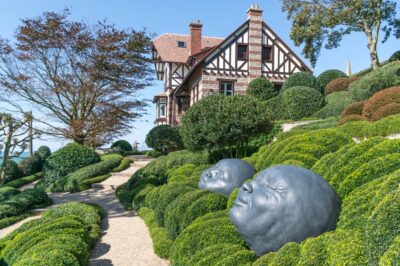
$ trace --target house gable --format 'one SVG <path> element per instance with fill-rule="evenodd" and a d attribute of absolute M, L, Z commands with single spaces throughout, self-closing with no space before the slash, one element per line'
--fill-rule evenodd
<path fill-rule="evenodd" d="M 237 58 L 238 52 L 238 45 L 248 45 L 249 41 L 249 30 L 248 32 L 249 25 L 247 21 L 242 25 L 232 34 L 228 37 L 212 52 L 205 58 L 203 65 L 203 69 L 206 74 L 210 74 L 242 76 L 248 76 L 249 65 L 248 60 L 241 60 Z"/>

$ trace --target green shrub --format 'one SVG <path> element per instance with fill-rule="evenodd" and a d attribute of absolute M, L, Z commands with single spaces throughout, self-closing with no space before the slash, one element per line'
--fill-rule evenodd
<path fill-rule="evenodd" d="M 12 160 L 8 160 L 5 164 L 5 177 L 4 181 L 7 182 L 17 179 L 23 176 L 23 173 L 16 162 Z"/>
<path fill-rule="evenodd" d="M 22 176 L 29 176 L 41 171 L 42 171 L 44 160 L 42 160 L 40 156 L 36 153 L 35 153 L 29 158 L 24 159 L 19 163 L 19 167 L 22 172 Z"/>
<path fill-rule="evenodd" d="M 34 153 L 37 153 L 40 158 L 44 161 L 46 159 L 51 155 L 51 151 L 49 147 L 45 146 L 40 146 L 36 152 Z"/>
<path fill-rule="evenodd" d="M 322 72 L 317 78 L 318 83 L 321 87 L 323 91 L 326 88 L 327 84 L 334 80 L 338 78 L 346 78 L 347 76 L 345 73 L 339 70 L 333 69 L 332 69 Z"/>
<path fill-rule="evenodd" d="M 127 210 L 131 210 L 132 208 L 132 204 L 130 192 L 128 189 L 126 184 L 121 184 L 123 185 L 118 186 L 115 192 L 120 202 L 124 207 Z"/>
<path fill-rule="evenodd" d="M 46 159 L 44 167 L 44 176 L 37 185 L 38 188 L 43 189 L 47 191 L 62 191 L 62 182 L 65 176 L 83 167 L 87 166 L 91 164 L 98 163 L 100 160 L 99 156 L 95 152 L 95 151 L 87 147 L 77 144 L 73 143 L 66 146 L 53 153 L 51 156 Z"/>
<path fill-rule="evenodd" d="M 68 203 L 53 208 L 43 213 L 43 217 L 38 219 L 33 220 L 24 224 L 1 240 L 2 252 L 2 257 L 4 265 L 88 265 L 89 252 L 95 241 L 100 236 L 99 225 L 100 220 L 99 218 L 100 208 L 80 203 Z M 98 233 L 94 234 L 95 230 Z"/>
<path fill-rule="evenodd" d="M 309 168 L 311 168 L 313 163 L 327 153 L 333 152 L 345 145 L 352 142 L 351 138 L 344 134 L 334 129 L 324 129 L 322 130 L 316 130 L 293 136 L 280 141 L 277 141 L 268 145 L 261 147 L 258 153 L 252 156 L 258 157 L 258 158 L 254 166 L 259 171 L 265 169 L 274 164 L 280 164 L 286 160 L 293 159 L 302 162 Z"/>
<path fill-rule="evenodd" d="M 146 184 L 139 192 L 134 195 L 132 202 L 132 208 L 133 210 L 137 210 L 142 207 L 145 206 L 145 200 L 147 196 L 148 193 L 156 187 L 152 184 Z"/>
<path fill-rule="evenodd" d="M 23 191 L 14 195 L 10 197 L 6 200 L 0 203 L 0 219 L 8 218 L 9 217 L 18 216 L 22 214 L 31 209 L 43 207 L 50 205 L 52 203 L 51 199 L 47 195 L 47 194 L 39 190 L 33 189 L 30 189 Z"/>
<path fill-rule="evenodd" d="M 211 193 L 203 196 L 191 203 L 187 210 L 184 211 L 182 222 L 180 224 L 180 231 L 184 230 L 188 226 L 197 218 L 206 214 L 212 212 L 225 209 L 227 204 L 227 198 L 223 195 L 216 193 Z"/>
<path fill-rule="evenodd" d="M 199 266 L 206 265 L 216 265 L 219 261 L 223 260 L 228 256 L 237 252 L 238 251 L 244 250 L 246 249 L 242 246 L 238 245 L 224 244 L 218 244 L 210 246 L 209 246 L 199 251 L 189 260 L 187 265 Z M 238 264 L 233 264 L 236 265 Z"/>
<path fill-rule="evenodd" d="M 162 258 L 169 258 L 173 242 L 168 238 L 166 230 L 163 228 L 158 226 L 155 220 L 154 211 L 150 209 L 146 208 L 141 208 L 138 213 L 140 217 L 144 220 L 146 224 L 149 229 L 151 237 L 153 241 L 153 245 L 155 253 Z"/>
<path fill-rule="evenodd" d="M 273 265 L 274 258 L 276 254 L 277 253 L 272 252 L 264 255 L 257 259 L 252 265 L 253 266 L 258 266 Z"/>
<path fill-rule="evenodd" d="M 227 216 L 226 218 L 215 219 L 203 221 L 199 220 L 205 216 L 203 216 L 194 222 L 181 233 L 172 246 L 172 253 L 170 258 L 173 265 L 189 265 L 188 263 L 196 253 L 211 245 L 224 244 L 239 245 L 245 247 L 245 243 L 241 238 Z"/>
<path fill-rule="evenodd" d="M 152 148 L 156 151 L 164 155 L 169 153 L 175 151 L 183 149 L 183 145 L 182 141 L 178 128 L 174 128 L 168 125 L 159 125 L 150 130 L 146 137 L 145 141 L 148 146 Z"/>
<path fill-rule="evenodd" d="M 211 194 L 209 192 L 202 190 L 195 189 L 177 197 L 176 199 L 169 204 L 165 211 L 165 220 L 164 225 L 167 231 L 170 238 L 175 239 L 179 234 L 186 226 L 184 228 L 184 217 L 185 213 L 189 207 L 193 203 L 197 200 L 202 197 Z"/>
<path fill-rule="evenodd" d="M 246 93 L 255 97 L 259 100 L 261 101 L 265 101 L 270 99 L 278 95 L 277 91 L 275 90 L 273 85 L 270 81 L 263 77 L 254 79 L 249 83 L 248 88 L 246 91 Z"/>
<path fill-rule="evenodd" d="M 266 109 L 264 104 L 253 97 L 246 95 L 225 96 L 221 95 L 214 95 L 203 99 L 192 105 L 182 118 L 180 129 L 180 133 L 186 148 L 193 151 L 206 150 L 210 152 L 215 151 L 233 151 L 233 154 L 223 154 L 226 156 L 241 158 L 245 153 L 248 147 L 248 143 L 250 139 L 271 130 L 270 114 Z"/>
<path fill-rule="evenodd" d="M 368 261 L 372 264 L 378 264 L 380 258 L 390 246 L 393 242 L 396 236 L 400 235 L 400 228 L 399 224 L 400 218 L 400 191 L 399 189 L 387 195 L 386 195 L 375 209 L 371 216 L 369 217 L 368 222 L 365 227 L 366 240 Z"/>
<path fill-rule="evenodd" d="M 273 121 L 278 120 L 284 120 L 289 118 L 284 104 L 282 99 L 281 94 L 277 96 L 266 101 L 265 102 L 266 107 L 270 113 L 271 114 L 271 118 Z"/>
<path fill-rule="evenodd" d="M 391 87 L 400 85 L 400 62 L 392 62 L 377 69 L 367 74 L 357 81 L 352 83 L 349 87 L 349 91 L 352 98 L 356 101 L 362 101 L 367 99 L 377 92 L 384 89 Z"/>
<path fill-rule="evenodd" d="M 392 244 L 387 250 L 381 257 L 379 263 L 380 266 L 386 266 L 397 265 L 395 264 L 399 261 L 400 255 L 400 235 L 398 236 L 397 236 Z"/>
<path fill-rule="evenodd" d="M 325 99 L 327 103 L 324 107 L 314 114 L 315 117 L 320 118 L 325 118 L 333 116 L 339 116 L 344 109 L 351 103 L 353 102 L 352 98 L 351 97 L 347 91 L 342 91 L 340 92 L 335 92 L 328 95 L 327 95 Z"/>
<path fill-rule="evenodd" d="M 289 266 L 297 264 L 300 256 L 300 248 L 298 244 L 293 242 L 289 242 L 279 249 L 276 253 L 271 264 L 272 265 L 285 265 Z"/>
<path fill-rule="evenodd" d="M 248 250 L 242 250 L 237 252 L 230 255 L 231 254 L 228 255 L 216 264 L 215 263 L 216 266 L 229 265 L 247 265 L 255 261 L 257 257 L 255 253 L 255 252 Z"/>
<path fill-rule="evenodd" d="M 17 188 L 21 187 L 27 184 L 31 183 L 40 179 L 43 177 L 43 172 L 40 172 L 30 176 L 22 177 L 18 179 L 8 182 L 2 186 Z"/>
<path fill-rule="evenodd" d="M 160 195 L 158 199 L 157 204 L 155 208 L 155 215 L 157 223 L 161 226 L 165 225 L 164 224 L 165 212 L 169 204 L 179 197 L 179 196 L 184 195 L 184 194 L 194 190 L 194 188 L 193 187 L 185 186 L 178 186 L 174 184 L 170 184 L 172 185 L 165 185 L 163 190 L 160 191 Z M 205 194 L 208 191 L 204 191 Z"/>
<path fill-rule="evenodd" d="M 237 197 L 237 196 L 239 192 L 239 188 L 237 188 L 233 190 L 228 199 L 227 205 L 227 209 L 230 210 L 233 206 Z"/>
<path fill-rule="evenodd" d="M 120 151 L 124 151 L 128 152 L 133 150 L 132 146 L 128 141 L 124 140 L 119 140 L 115 142 L 111 145 L 111 149 L 112 148 L 116 149 Z"/>
<path fill-rule="evenodd" d="M 127 158 L 123 158 L 120 163 L 117 167 L 113 168 L 111 172 L 120 172 L 125 170 L 129 168 L 130 166 L 134 161 L 133 159 Z"/>
<path fill-rule="evenodd" d="M 323 95 L 315 89 L 308 87 L 294 86 L 284 90 L 281 95 L 283 104 L 287 114 L 288 118 L 295 120 L 310 116 L 320 109 L 322 107 L 324 100 Z"/>
<path fill-rule="evenodd" d="M 312 88 L 320 92 L 322 92 L 321 87 L 318 83 L 318 80 L 312 74 L 305 72 L 300 72 L 294 74 L 287 79 L 284 83 L 282 88 L 282 92 L 289 88 L 294 87 L 307 87 Z"/>
<path fill-rule="evenodd" d="M 396 53 L 395 51 L 389 59 L 389 63 L 390 62 L 400 61 L 400 51 L 396 51 Z"/>
<path fill-rule="evenodd" d="M 350 175 L 346 176 L 339 186 L 337 190 L 339 196 L 343 198 L 356 188 L 372 180 L 388 174 L 400 168 L 399 162 L 400 160 L 400 153 L 395 153 L 382 156 L 362 164 L 354 171 Z"/>
<path fill-rule="evenodd" d="M 338 228 L 345 229 L 353 229 L 360 230 L 364 229 L 370 217 L 380 205 L 386 196 L 392 194 L 398 190 L 398 185 L 400 181 L 400 171 L 398 170 L 390 174 L 371 181 L 353 190 L 342 202 L 342 212 L 338 224 Z"/>
<path fill-rule="evenodd" d="M 111 158 L 97 163 L 86 166 L 75 171 L 65 177 L 62 183 L 63 185 L 63 190 L 71 192 L 78 192 L 90 188 L 90 185 L 84 184 L 85 180 L 91 179 L 91 178 L 104 175 L 109 174 L 114 168 L 119 166 L 122 160 L 122 156 L 120 156 L 115 158 Z"/>
<path fill-rule="evenodd" d="M 7 200 L 13 196 L 19 193 L 20 193 L 20 191 L 14 188 L 10 187 L 0 187 L 0 203 L 5 201 Z"/>
<path fill-rule="evenodd" d="M 357 151 L 352 154 L 357 156 L 351 158 L 351 160 L 346 162 L 342 168 L 337 167 L 330 176 L 330 181 L 331 185 L 338 189 L 345 178 L 346 178 L 355 171 L 362 165 L 371 162 L 376 159 L 380 157 L 394 153 L 400 153 L 400 140 L 387 140 L 381 141 L 378 139 L 367 143 L 364 147 L 367 147 L 375 141 L 378 143 L 366 149 L 361 148 L 359 149 L 354 148 L 354 150 L 351 149 L 349 152 Z M 370 170 L 373 176 L 374 170 Z M 366 170 L 368 172 L 368 166 Z"/>

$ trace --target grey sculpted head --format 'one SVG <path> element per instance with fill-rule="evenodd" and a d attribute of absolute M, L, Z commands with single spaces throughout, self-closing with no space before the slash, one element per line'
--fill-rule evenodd
<path fill-rule="evenodd" d="M 286 243 L 291 242 L 300 242 L 309 237 L 317 236 L 324 232 L 335 229 L 340 211 L 340 201 L 334 189 L 322 177 L 311 171 L 304 168 L 284 165 L 271 167 L 261 172 L 250 182 L 243 185 L 239 192 L 234 205 L 231 209 L 229 215 L 231 220 L 244 240 L 259 256 L 267 252 L 276 251 Z"/>
<path fill-rule="evenodd" d="M 254 167 L 245 161 L 238 159 L 223 159 L 216 164 L 212 167 L 204 171 L 201 175 L 199 185 L 200 189 L 208 190 L 221 193 L 227 196 L 229 196 L 234 189 L 240 187 L 246 180 L 251 178 L 255 173 Z"/>

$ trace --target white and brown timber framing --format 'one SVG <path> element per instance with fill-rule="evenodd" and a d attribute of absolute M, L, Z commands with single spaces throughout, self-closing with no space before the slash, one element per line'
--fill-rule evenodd
<path fill-rule="evenodd" d="M 178 101 L 183 104 L 190 100 L 190 105 L 211 94 L 219 93 L 220 83 L 229 82 L 233 84 L 235 94 L 242 94 L 246 92 L 249 83 L 255 78 L 264 77 L 277 85 L 281 84 L 292 74 L 303 71 L 313 72 L 262 19 L 262 10 L 257 6 L 251 6 L 247 13 L 248 19 L 225 39 L 201 36 L 202 25 L 198 22 L 190 24 L 190 36 L 184 35 L 173 35 L 177 38 L 185 39 L 189 47 L 185 50 L 180 50 L 186 55 L 180 54 L 166 61 L 165 50 L 160 55 L 156 45 L 154 45 L 153 57 L 156 65 L 157 78 L 164 80 L 165 91 L 168 96 L 168 107 L 167 124 L 174 126 L 179 124 L 182 113 L 182 106 L 178 106 Z M 240 45 L 242 51 L 247 47 L 247 54 L 240 58 L 237 51 Z M 269 60 L 263 60 L 263 48 L 269 56 Z M 191 47 L 195 47 L 195 51 L 191 51 Z M 201 51 L 199 49 L 201 42 Z M 180 51 L 175 49 L 176 53 Z"/>

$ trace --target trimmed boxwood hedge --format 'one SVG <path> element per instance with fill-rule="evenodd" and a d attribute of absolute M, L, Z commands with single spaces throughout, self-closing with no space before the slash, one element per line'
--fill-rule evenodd
<path fill-rule="evenodd" d="M 64 177 L 73 172 L 83 167 L 100 162 L 100 158 L 93 149 L 84 146 L 79 144 L 71 143 L 53 153 L 51 156 L 46 159 L 44 166 L 44 177 L 37 183 L 35 187 L 48 191 L 56 192 L 59 191 L 63 191 L 62 183 Z"/>
<path fill-rule="evenodd" d="M 353 142 L 350 137 L 334 129 L 324 129 L 322 130 L 316 130 L 293 136 L 280 141 L 277 141 L 268 145 L 261 147 L 258 152 L 251 156 L 256 158 L 255 168 L 259 171 L 267 168 L 272 165 L 281 163 L 287 160 L 296 160 L 301 162 L 310 169 L 317 159 L 328 153 L 336 151 L 341 147 L 349 143 Z"/>
<path fill-rule="evenodd" d="M 154 211 L 150 209 L 146 208 L 141 208 L 138 213 L 140 217 L 144 220 L 146 224 L 149 229 L 151 237 L 153 241 L 153 247 L 155 252 L 159 257 L 164 258 L 169 258 L 171 251 L 172 246 L 174 242 L 168 238 L 167 232 L 164 228 L 159 226 L 155 220 Z"/>
<path fill-rule="evenodd" d="M 133 150 L 132 146 L 128 141 L 124 140 L 119 140 L 115 142 L 111 145 L 111 148 L 118 149 L 119 151 L 128 152 Z"/>
<path fill-rule="evenodd" d="M 282 99 L 282 103 L 284 107 L 288 118 L 295 120 L 310 116 L 319 110 L 323 106 L 324 102 L 324 98 L 322 94 L 318 91 L 312 88 L 303 86 L 293 86 L 283 91 L 280 96 Z"/>
<path fill-rule="evenodd" d="M 384 256 L 381 256 L 379 263 L 379 265 L 394 265 L 399 261 L 400 255 L 400 235 L 396 237 L 392 244 L 383 255 Z"/>
<path fill-rule="evenodd" d="M 347 91 L 341 91 L 339 92 L 335 92 L 330 94 L 325 97 L 326 102 L 327 102 L 325 106 L 316 112 L 313 116 L 319 118 L 326 118 L 334 116 L 339 116 L 344 109 L 351 103 L 353 102 L 353 101 L 350 95 Z"/>
<path fill-rule="evenodd" d="M 58 206 L 48 211 L 44 212 L 43 217 L 26 223 L 15 230 L 0 241 L 2 247 L 1 254 L 3 262 L 7 265 L 41 265 L 87 265 L 90 253 L 90 249 L 100 235 L 99 224 L 101 218 L 98 208 L 80 203 L 70 203 Z M 94 219 L 87 219 L 91 217 Z"/>
<path fill-rule="evenodd" d="M 312 88 L 320 92 L 322 92 L 321 86 L 319 84 L 317 78 L 312 75 L 312 74 L 305 72 L 299 72 L 290 76 L 284 83 L 282 87 L 282 92 L 289 88 L 293 87 L 302 86 Z"/>
<path fill-rule="evenodd" d="M 352 98 L 356 101 L 361 101 L 366 100 L 370 97 L 375 93 L 384 89 L 400 85 L 400 62 L 396 61 L 385 65 L 369 73 L 364 76 L 359 80 L 352 83 L 349 87 L 349 91 Z"/>
<path fill-rule="evenodd" d="M 212 219 L 208 217 L 210 220 L 197 220 L 195 221 L 181 233 L 174 243 L 172 249 L 171 259 L 172 265 L 188 265 L 191 258 L 206 247 L 218 244 L 227 244 L 243 246 L 245 250 L 245 243 L 236 231 L 235 227 L 230 221 L 226 213 L 226 218 Z"/>
<path fill-rule="evenodd" d="M 17 189 L 10 187 L 0 187 L 0 203 L 5 201 L 7 200 L 13 196 L 21 192 Z"/>
<path fill-rule="evenodd" d="M 246 93 L 253 96 L 262 101 L 265 101 L 277 96 L 278 92 L 275 90 L 273 84 L 267 79 L 263 77 L 254 79 L 249 83 L 248 88 L 246 91 Z"/>
<path fill-rule="evenodd" d="M 102 176 L 108 174 L 115 168 L 119 166 L 123 158 L 122 156 L 118 155 L 114 155 L 107 159 L 97 163 L 89 165 L 85 167 L 79 169 L 66 176 L 61 182 L 63 191 L 76 192 L 82 191 L 90 188 L 90 184 L 86 183 L 87 180 L 98 176 Z"/>
<path fill-rule="evenodd" d="M 362 115 L 367 119 L 371 121 L 375 121 L 387 116 L 395 114 L 400 112 L 400 87 L 393 87 L 378 92 L 368 99 L 365 104 L 363 108 Z"/>
<path fill-rule="evenodd" d="M 323 91 L 326 87 L 328 83 L 339 78 L 345 78 L 348 76 L 342 71 L 334 69 L 323 71 L 317 78 L 318 83 L 321 87 Z"/>

